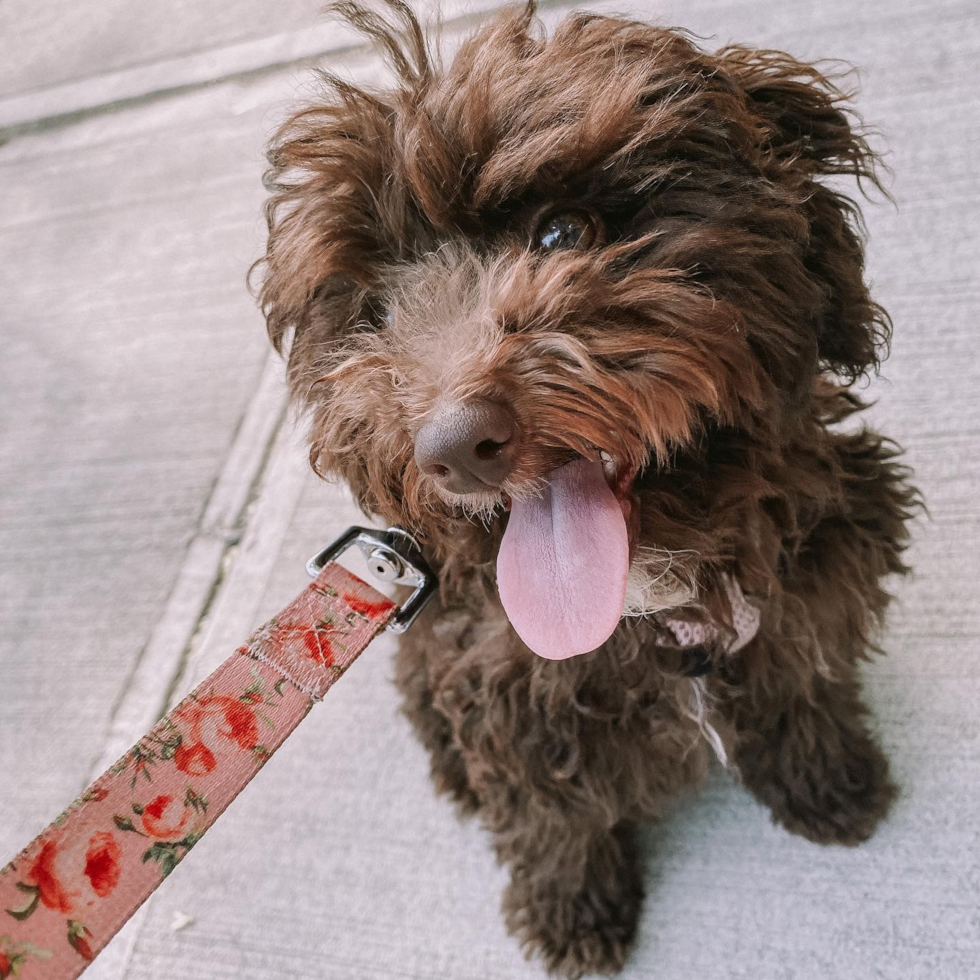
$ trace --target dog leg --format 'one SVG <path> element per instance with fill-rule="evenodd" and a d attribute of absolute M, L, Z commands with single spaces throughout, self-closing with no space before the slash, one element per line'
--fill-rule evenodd
<path fill-rule="evenodd" d="M 497 851 L 511 866 L 511 881 L 505 892 L 502 905 L 508 929 L 520 941 L 527 955 L 540 954 L 551 973 L 575 979 L 587 973 L 612 974 L 622 969 L 636 932 L 643 895 L 642 879 L 631 825 L 622 822 L 611 829 L 589 828 L 580 820 L 570 820 L 559 810 L 521 808 L 497 835 Z"/>
<path fill-rule="evenodd" d="M 435 707 L 422 645 L 411 644 L 403 640 L 396 662 L 396 683 L 403 696 L 402 711 L 412 724 L 420 741 L 429 754 L 431 777 L 437 791 L 451 797 L 464 815 L 477 811 L 479 803 L 468 781 L 464 760 L 454 739 L 449 719 Z"/>
<path fill-rule="evenodd" d="M 890 778 L 888 761 L 866 725 L 868 711 L 861 700 L 858 679 L 854 676 L 845 681 L 831 682 L 821 677 L 814 679 L 808 696 L 800 692 L 780 708 L 769 702 L 750 716 L 736 720 L 739 733 L 735 759 L 745 785 L 770 809 L 775 820 L 791 831 L 820 844 L 856 845 L 868 839 L 888 812 L 898 792 Z"/>
<path fill-rule="evenodd" d="M 868 711 L 861 698 L 857 668 L 891 599 L 882 582 L 886 575 L 905 572 L 901 554 L 909 536 L 906 525 L 917 504 L 917 494 L 907 483 L 907 471 L 896 461 L 894 450 L 872 430 L 835 435 L 836 466 L 842 475 L 842 497 L 838 511 L 816 526 L 785 571 L 782 623 L 777 636 L 763 636 L 740 656 L 742 663 L 733 667 L 739 695 L 732 701 L 735 728 L 740 735 L 736 758 L 746 784 L 787 828 L 816 842 L 855 845 L 869 838 L 897 796 L 886 759 L 867 726 Z"/>

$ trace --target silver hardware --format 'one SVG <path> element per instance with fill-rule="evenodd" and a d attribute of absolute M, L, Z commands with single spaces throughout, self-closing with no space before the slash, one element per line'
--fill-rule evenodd
<path fill-rule="evenodd" d="M 366 559 L 372 575 L 385 582 L 413 587 L 413 593 L 398 609 L 388 626 L 389 631 L 402 634 L 413 622 L 432 595 L 438 584 L 437 577 L 423 557 L 416 541 L 408 531 L 395 525 L 385 530 L 352 526 L 325 548 L 308 561 L 307 570 L 311 577 L 316 577 L 327 562 L 337 559 L 351 547 L 357 546 Z"/>
<path fill-rule="evenodd" d="M 384 548 L 375 548 L 368 557 L 368 565 L 373 575 L 380 580 L 393 583 L 403 576 L 403 564 L 396 554 Z"/>

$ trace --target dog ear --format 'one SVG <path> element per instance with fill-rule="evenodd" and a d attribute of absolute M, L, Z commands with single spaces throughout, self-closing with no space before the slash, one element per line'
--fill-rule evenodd
<path fill-rule="evenodd" d="M 379 99 L 325 73 L 321 77 L 328 89 L 321 103 L 296 113 L 276 132 L 269 147 L 265 184 L 271 195 L 265 206 L 268 235 L 265 255 L 253 267 L 250 274 L 261 273 L 259 297 L 271 341 L 281 353 L 290 332 L 298 339 L 332 293 L 358 294 L 369 286 L 371 271 L 384 251 L 377 212 L 380 192 L 391 164 L 384 154 L 390 142 L 390 108 Z"/>
<path fill-rule="evenodd" d="M 298 338 L 333 292 L 355 293 L 370 286 L 370 270 L 385 253 L 385 240 L 398 240 L 403 209 L 391 173 L 395 100 L 408 100 L 428 84 L 433 70 L 422 25 L 405 0 L 380 0 L 380 12 L 357 0 L 334 0 L 324 12 L 343 21 L 375 46 L 401 86 L 386 94 L 366 91 L 325 70 L 318 72 L 323 91 L 319 101 L 289 118 L 275 133 L 269 146 L 265 186 L 272 193 L 264 209 L 269 233 L 265 257 L 256 262 L 249 274 L 263 273 L 259 297 L 272 343 L 281 352 L 290 331 Z"/>
<path fill-rule="evenodd" d="M 761 126 L 763 148 L 786 184 L 792 187 L 809 221 L 809 238 L 804 259 L 807 269 L 823 289 L 824 305 L 817 343 L 823 365 L 851 380 L 876 367 L 887 352 L 891 324 L 886 312 L 871 299 L 864 281 L 864 227 L 859 206 L 843 193 L 821 182 L 820 178 L 844 176 L 855 178 L 862 193 L 870 186 L 889 197 L 877 174 L 881 164 L 849 103 L 850 95 L 839 87 L 836 80 L 816 67 L 779 52 L 730 46 L 719 51 L 722 67 L 749 99 L 749 107 Z"/>

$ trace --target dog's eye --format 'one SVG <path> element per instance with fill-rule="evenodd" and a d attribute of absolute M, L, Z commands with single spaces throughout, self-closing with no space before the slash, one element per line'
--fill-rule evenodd
<path fill-rule="evenodd" d="M 545 218 L 539 225 L 535 235 L 536 245 L 542 249 L 547 250 L 586 248 L 596 240 L 598 233 L 595 220 L 587 212 L 574 210 L 553 213 Z"/>

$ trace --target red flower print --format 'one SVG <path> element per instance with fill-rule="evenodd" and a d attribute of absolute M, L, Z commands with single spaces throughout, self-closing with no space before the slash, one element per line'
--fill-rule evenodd
<path fill-rule="evenodd" d="M 119 861 L 121 852 L 120 846 L 110 832 L 99 832 L 90 839 L 86 858 L 84 872 L 90 881 L 92 888 L 99 897 L 103 898 L 112 892 L 118 883 L 120 875 Z"/>
<path fill-rule="evenodd" d="M 334 652 L 330 641 L 327 636 L 328 630 L 323 628 L 314 628 L 303 631 L 303 642 L 308 652 L 309 657 L 325 666 L 330 666 L 334 660 Z"/>
<path fill-rule="evenodd" d="M 204 754 L 194 746 L 208 741 L 206 723 L 222 720 L 225 726 L 219 724 L 213 729 L 213 733 L 234 741 L 243 749 L 252 749 L 258 741 L 258 724 L 252 706 L 233 696 L 212 694 L 201 697 L 184 708 L 178 717 L 190 725 L 193 740 L 186 751 L 195 753 L 194 761 L 199 767 L 215 761 L 213 754 L 207 748 L 208 756 Z M 191 759 L 184 755 L 185 760 L 190 765 Z"/>
<path fill-rule="evenodd" d="M 256 744 L 258 736 L 258 724 L 253 710 L 239 699 L 228 696 L 216 696 L 204 700 L 216 705 L 223 711 L 225 721 L 228 727 L 218 729 L 218 733 L 237 742 L 242 749 L 251 749 Z"/>
<path fill-rule="evenodd" d="M 5 980 L 11 975 L 11 963 L 9 958 L 2 952 L 0 952 L 0 980 Z"/>
<path fill-rule="evenodd" d="M 343 601 L 355 612 L 366 616 L 372 618 L 380 617 L 392 607 L 393 603 L 387 600 L 375 601 L 364 599 L 352 593 L 344 593 L 342 596 Z"/>
<path fill-rule="evenodd" d="M 192 811 L 184 806 L 183 802 L 167 795 L 160 795 L 145 806 L 141 817 L 144 830 L 152 837 L 162 840 L 179 838 L 187 823 Z"/>
<path fill-rule="evenodd" d="M 85 937 L 87 935 L 91 935 L 90 931 L 81 923 L 73 920 L 68 920 L 68 942 L 79 954 L 82 958 L 88 962 L 93 960 L 94 954 L 89 943 Z"/>
<path fill-rule="evenodd" d="M 214 754 L 201 741 L 190 745 L 183 743 L 177 748 L 174 754 L 174 763 L 177 769 L 192 776 L 203 776 L 213 771 L 216 765 Z"/>
<path fill-rule="evenodd" d="M 73 945 L 76 950 L 83 959 L 89 962 L 93 961 L 94 955 L 89 944 L 85 938 L 81 936 L 75 938 Z"/>
<path fill-rule="evenodd" d="M 46 907 L 65 914 L 71 910 L 71 898 L 58 879 L 54 869 L 54 863 L 58 854 L 57 843 L 47 840 L 25 877 L 38 887 L 40 900 Z"/>

